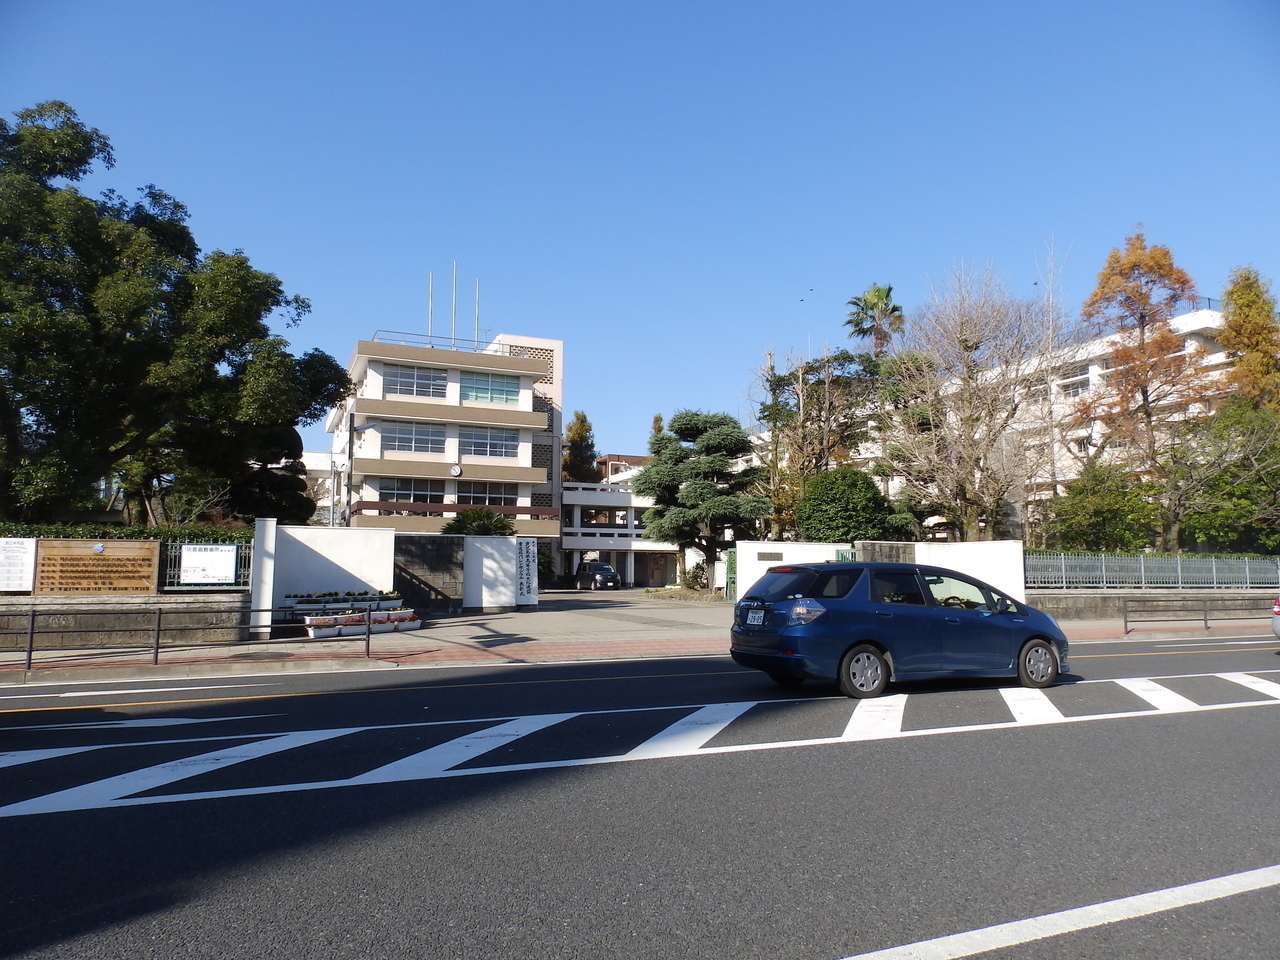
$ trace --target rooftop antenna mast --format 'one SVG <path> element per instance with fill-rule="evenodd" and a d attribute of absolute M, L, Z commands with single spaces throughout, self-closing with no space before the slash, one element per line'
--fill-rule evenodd
<path fill-rule="evenodd" d="M 456 350 L 456 317 L 457 295 L 457 263 L 455 259 L 452 263 L 452 291 L 451 314 L 451 341 L 452 345 Z"/>
<path fill-rule="evenodd" d="M 480 281 L 476 277 L 475 284 L 475 331 L 474 338 L 477 345 L 480 343 L 480 329 L 479 325 L 480 319 L 479 296 L 480 290 Z"/>
<path fill-rule="evenodd" d="M 428 282 L 428 293 L 427 330 L 428 340 L 432 339 L 433 303 L 433 273 L 429 271 Z"/>

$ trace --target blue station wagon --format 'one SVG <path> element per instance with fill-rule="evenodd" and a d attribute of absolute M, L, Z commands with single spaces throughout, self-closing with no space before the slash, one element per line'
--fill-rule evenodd
<path fill-rule="evenodd" d="M 844 695 L 859 698 L 878 697 L 889 682 L 953 676 L 1017 677 L 1027 687 L 1047 687 L 1068 670 L 1068 641 L 1052 616 L 1014 600 L 976 578 L 946 568 L 896 563 L 817 563 L 773 567 L 736 603 L 730 655 L 740 665 L 765 671 L 778 684 L 795 685 L 807 679 L 836 681 Z"/>

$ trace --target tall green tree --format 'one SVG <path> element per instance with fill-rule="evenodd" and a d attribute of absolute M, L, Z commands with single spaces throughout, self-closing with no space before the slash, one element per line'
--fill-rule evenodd
<path fill-rule="evenodd" d="M 845 324 L 849 328 L 848 337 L 871 338 L 874 354 L 878 356 L 885 352 L 893 335 L 902 329 L 905 319 L 902 307 L 892 301 L 892 285 L 878 285 L 873 283 L 860 295 L 851 298 L 846 305 L 850 307 Z"/>
<path fill-rule="evenodd" d="M 599 456 L 595 444 L 592 425 L 584 412 L 579 410 L 574 412 L 573 416 L 565 431 L 565 451 L 562 457 L 562 479 L 566 481 L 592 483 L 601 481 L 602 475 L 595 462 Z"/>
<path fill-rule="evenodd" d="M 1280 327 L 1277 323 L 1277 304 L 1267 281 L 1253 267 L 1239 267 L 1232 271 L 1229 284 L 1223 295 L 1223 324 L 1218 336 L 1219 343 L 1233 360 L 1233 365 L 1227 374 L 1227 380 L 1237 395 L 1253 403 L 1280 408 Z"/>
<path fill-rule="evenodd" d="M 1068 483 L 1066 495 L 1049 500 L 1049 519 L 1047 524 L 1052 538 L 1064 550 L 1133 552 L 1149 546 L 1155 537 L 1160 511 L 1154 500 L 1160 489 L 1154 483 L 1137 479 L 1122 467 L 1091 462 L 1084 466 L 1078 478 Z"/>
<path fill-rule="evenodd" d="M 866 473 L 851 467 L 843 467 L 821 473 L 811 480 L 796 510 L 802 540 L 817 542 L 847 542 L 884 539 L 888 527 L 888 521 L 893 511 L 888 499 L 877 487 L 875 481 Z"/>
<path fill-rule="evenodd" d="M 285 476 L 262 483 L 270 457 L 297 459 L 302 449 L 295 427 L 314 422 L 350 391 L 350 381 L 337 361 L 317 349 L 296 357 L 268 324 L 273 318 L 293 326 L 310 309 L 306 300 L 285 294 L 277 277 L 254 269 L 242 251 L 201 253 L 188 226 L 185 206 L 154 186 L 145 187 L 133 203 L 110 191 L 94 200 L 72 186 L 99 164 L 109 169 L 115 160 L 107 137 L 82 123 L 68 104 L 52 101 L 17 113 L 13 124 L 0 118 L 0 480 L 0 519 L 48 520 L 91 506 L 98 484 L 128 474 L 127 488 L 139 512 L 158 521 L 160 492 L 193 477 L 224 490 L 225 507 L 235 514 L 264 510 L 296 516 L 297 502 L 279 506 L 268 488 L 296 486 Z"/>
<path fill-rule="evenodd" d="M 682 410 L 669 417 L 666 430 L 651 437 L 649 448 L 651 459 L 631 483 L 635 493 L 654 499 L 655 505 L 644 513 L 645 538 L 698 549 L 710 567 L 741 531 L 755 527 L 756 521 L 768 515 L 772 506 L 768 499 L 748 494 L 759 478 L 759 467 L 738 468 L 737 461 L 751 452 L 752 444 L 739 422 L 727 414 Z"/>

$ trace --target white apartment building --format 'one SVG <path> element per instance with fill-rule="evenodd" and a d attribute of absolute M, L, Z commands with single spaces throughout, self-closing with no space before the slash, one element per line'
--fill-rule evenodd
<path fill-rule="evenodd" d="M 562 355 L 563 341 L 502 333 L 487 342 L 379 330 L 371 339 L 358 341 L 347 369 L 357 388 L 352 399 L 329 412 L 324 428 L 332 435 L 330 482 L 335 522 L 357 527 L 389 527 L 401 532 L 436 533 L 462 509 L 479 505 L 511 517 L 519 535 L 552 538 L 559 536 Z"/>

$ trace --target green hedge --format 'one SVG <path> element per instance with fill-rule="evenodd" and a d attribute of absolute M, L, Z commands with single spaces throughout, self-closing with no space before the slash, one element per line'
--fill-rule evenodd
<path fill-rule="evenodd" d="M 168 527 L 149 527 L 83 523 L 61 523 L 31 524 L 0 522 L 0 538 L 96 539 L 157 540 L 184 543 L 250 543 L 254 537 L 253 529 L 233 529 L 196 525 Z"/>

